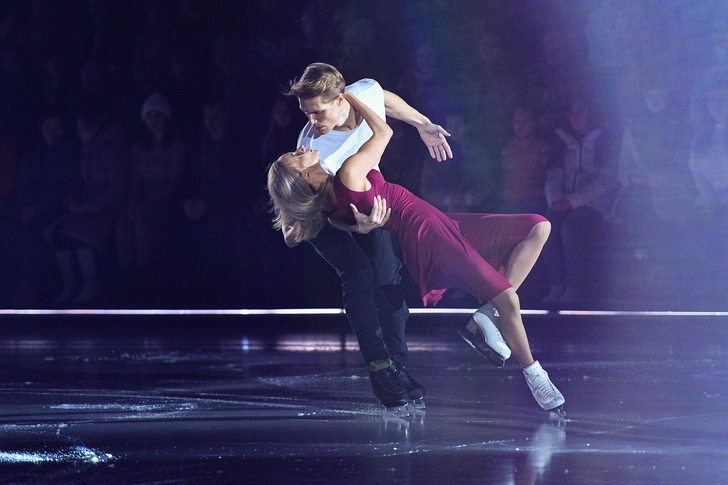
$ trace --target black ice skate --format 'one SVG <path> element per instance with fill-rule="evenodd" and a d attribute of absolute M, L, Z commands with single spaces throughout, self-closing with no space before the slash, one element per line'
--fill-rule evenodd
<path fill-rule="evenodd" d="M 504 367 L 506 360 L 488 346 L 480 346 L 477 341 L 481 340 L 480 335 L 470 332 L 466 327 L 458 331 L 458 333 L 466 342 L 482 356 L 492 362 L 498 367 Z"/>
<path fill-rule="evenodd" d="M 396 375 L 395 370 L 389 367 L 369 373 L 373 394 L 388 411 L 397 412 L 407 412 L 408 395 Z"/>
<path fill-rule="evenodd" d="M 425 388 L 406 371 L 404 366 L 393 366 L 394 374 L 399 382 L 406 392 L 409 400 L 416 409 L 425 409 L 425 404 L 423 400 L 425 393 Z"/>

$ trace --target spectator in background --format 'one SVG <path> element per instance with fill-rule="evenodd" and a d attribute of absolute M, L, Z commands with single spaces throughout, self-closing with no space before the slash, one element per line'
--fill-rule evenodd
<path fill-rule="evenodd" d="M 495 188 L 492 167 L 486 154 L 473 135 L 471 124 L 460 114 L 451 114 L 445 117 L 445 129 L 451 135 L 448 140 L 455 157 L 443 163 L 432 159 L 424 161 L 419 187 L 421 197 L 445 213 L 482 212 L 481 208 L 491 205 L 494 197 Z"/>
<path fill-rule="evenodd" d="M 43 61 L 43 69 L 40 78 L 43 95 L 43 108 L 48 111 L 71 112 L 80 96 L 81 89 L 80 80 L 72 71 L 67 56 L 61 53 L 54 52 L 47 55 Z"/>
<path fill-rule="evenodd" d="M 646 227 L 655 227 L 654 221 L 680 223 L 690 218 L 690 210 L 695 194 L 688 166 L 689 134 L 686 112 L 681 111 L 674 101 L 675 97 L 671 89 L 661 82 L 654 82 L 645 86 L 641 102 L 627 122 L 622 134 L 618 173 L 621 189 L 616 199 L 611 219 L 615 223 L 639 228 L 642 233 Z"/>
<path fill-rule="evenodd" d="M 58 304 L 66 304 L 73 299 L 75 304 L 90 304 L 100 296 L 102 287 L 99 277 L 99 258 L 108 252 L 115 224 L 124 204 L 128 161 L 127 135 L 119 125 L 109 122 L 93 106 L 83 109 L 76 117 L 77 135 L 81 142 L 80 183 L 79 189 L 67 195 L 64 213 L 52 222 L 45 235 L 54 252 L 63 288 L 54 302 Z M 80 274 L 81 280 L 80 292 L 77 283 L 77 270 Z"/>
<path fill-rule="evenodd" d="M 528 99 L 537 100 L 540 117 L 539 124 L 539 131 L 544 134 L 550 135 L 560 126 L 564 123 L 569 124 L 563 115 L 569 108 L 570 99 L 576 94 L 583 95 L 589 86 L 594 84 L 589 79 L 586 61 L 579 48 L 581 44 L 573 38 L 578 34 L 563 27 L 555 27 L 548 31 L 541 40 L 541 56 L 538 62 L 538 74 L 533 85 L 529 87 Z"/>
<path fill-rule="evenodd" d="M 728 81 L 717 81 L 707 90 L 707 98 L 704 110 L 700 112 L 699 123 L 690 147 L 689 166 L 694 178 L 697 194 L 694 204 L 699 211 L 702 228 L 701 232 L 706 239 L 702 245 L 703 257 L 700 262 L 706 273 L 719 276 L 723 288 L 726 282 L 724 273 L 728 267 L 728 252 L 725 245 L 727 232 L 726 227 L 728 220 Z"/>
<path fill-rule="evenodd" d="M 232 114 L 226 100 L 220 97 L 207 99 L 203 106 L 203 118 L 204 130 L 196 150 L 192 152 L 182 207 L 184 218 L 181 240 L 179 246 L 186 273 L 182 277 L 189 285 L 181 289 L 189 301 L 198 304 L 220 304 L 234 301 L 234 291 L 238 286 L 235 278 L 240 265 L 236 248 L 241 232 L 247 231 L 250 223 L 246 220 L 252 212 L 253 194 L 245 190 L 242 182 L 244 153 L 241 140 L 233 128 Z"/>
<path fill-rule="evenodd" d="M 551 148 L 547 141 L 537 133 L 537 116 L 535 110 L 528 106 L 518 106 L 513 110 L 512 119 L 512 127 L 513 135 L 502 151 L 502 175 L 500 203 L 497 213 L 531 213 L 543 215 L 546 209 L 546 201 L 544 195 L 547 163 L 551 155 Z"/>
<path fill-rule="evenodd" d="M 515 101 L 524 89 L 520 82 L 521 77 L 516 75 L 516 71 L 518 64 L 509 54 L 504 45 L 503 34 L 495 30 L 488 30 L 479 35 L 477 42 L 476 67 L 473 77 L 476 84 L 477 90 L 473 97 L 477 105 L 476 124 L 480 128 L 485 146 L 485 154 L 494 166 L 499 156 L 508 135 L 510 123 L 510 115 L 515 105 Z"/>
<path fill-rule="evenodd" d="M 271 115 L 267 130 L 263 139 L 261 154 L 261 174 L 264 174 L 268 164 L 273 162 L 283 153 L 289 150 L 291 146 L 295 145 L 300 129 L 299 123 L 296 122 L 296 118 L 301 119 L 303 118 L 297 104 L 296 98 L 287 96 L 280 95 L 272 102 Z M 267 199 L 267 195 L 264 192 L 263 196 Z"/>
<path fill-rule="evenodd" d="M 543 251 L 549 283 L 549 292 L 544 300 L 545 304 L 567 304 L 580 302 L 586 295 L 583 291 L 589 282 L 585 275 L 595 272 L 594 257 L 595 246 L 602 238 L 603 218 L 611 209 L 617 184 L 616 175 L 616 161 L 606 131 L 599 126 L 587 102 L 581 99 L 574 99 L 570 104 L 567 114 L 568 124 L 555 130 L 560 142 L 555 148 L 554 160 L 546 175 L 545 192 L 548 205 L 546 216 L 552 225 L 552 231 Z"/>
<path fill-rule="evenodd" d="M 303 118 L 296 97 L 279 95 L 273 102 L 268 130 L 262 144 L 260 164 L 248 170 L 248 175 L 256 182 L 250 186 L 255 197 L 253 227 L 249 237 L 240 240 L 249 247 L 239 248 L 254 257 L 246 259 L 247 274 L 255 274 L 258 278 L 245 278 L 241 294 L 255 298 L 250 302 L 256 306 L 269 307 L 278 303 L 285 306 L 296 307 L 306 306 L 306 299 L 303 292 L 297 291 L 304 279 L 304 246 L 290 250 L 281 239 L 279 234 L 270 225 L 270 201 L 265 189 L 266 183 L 265 175 L 267 166 L 296 144 L 300 128 L 299 120 Z M 251 292 L 253 286 L 258 290 Z M 279 294 L 285 297 L 282 301 Z"/>
<path fill-rule="evenodd" d="M 148 94 L 161 86 L 166 74 L 165 68 L 175 34 L 174 13 L 170 0 L 144 0 L 143 5 L 145 24 L 136 36 L 132 62 L 133 78 L 137 91 Z"/>
<path fill-rule="evenodd" d="M 621 186 L 609 218 L 611 234 L 617 237 L 613 252 L 616 263 L 624 262 L 623 274 L 630 276 L 621 279 L 614 288 L 626 298 L 644 295 L 660 295 L 663 299 L 666 292 L 676 292 L 674 281 L 687 277 L 702 264 L 692 264 L 701 235 L 694 229 L 693 204 L 695 196 L 695 186 L 688 167 L 690 132 L 687 120 L 687 107 L 675 101 L 682 98 L 665 79 L 640 82 L 641 98 L 638 103 L 632 103 L 630 115 L 623 130 L 619 158 L 618 175 Z M 672 261 L 682 261 L 684 265 L 676 266 Z M 677 240 L 673 240 L 676 233 L 683 235 Z M 675 300 L 681 296 L 675 293 Z"/>
<path fill-rule="evenodd" d="M 18 168 L 18 146 L 6 133 L 4 114 L 0 112 L 0 225 L 4 237 L 0 241 L 0 294 L 9 292 L 13 290 L 13 280 L 9 277 L 11 273 L 10 269 L 12 262 L 7 245 L 10 241 L 5 241 L 10 221 L 11 209 L 16 188 Z"/>
<path fill-rule="evenodd" d="M 38 101 L 42 98 L 38 78 L 30 69 L 27 58 L 20 48 L 15 47 L 2 53 L 2 69 L 0 73 L 0 113 L 6 119 L 5 133 L 17 143 L 24 145 L 29 141 L 35 120 L 40 108 Z"/>
<path fill-rule="evenodd" d="M 131 120 L 136 121 L 136 116 L 131 117 L 131 106 L 137 104 L 130 101 L 133 97 L 131 92 L 118 75 L 118 71 L 113 71 L 96 61 L 88 61 L 79 69 L 79 75 L 81 90 L 80 98 L 83 105 L 88 106 L 94 106 L 94 110 L 106 118 L 120 124 L 125 127 L 132 126 Z"/>
<path fill-rule="evenodd" d="M 690 168 L 694 178 L 698 194 L 694 204 L 701 209 L 705 217 L 711 218 L 728 214 L 728 82 L 718 82 L 710 88 L 707 97 L 706 110 L 700 124 L 697 129 L 691 145 L 690 154 Z"/>
<path fill-rule="evenodd" d="M 173 237 L 177 232 L 181 222 L 179 207 L 181 182 L 186 156 L 185 143 L 178 135 L 172 124 L 172 112 L 168 101 L 161 93 L 152 93 L 145 101 L 141 109 L 141 118 L 145 126 L 144 134 L 133 145 L 130 152 L 129 205 L 116 224 L 116 241 L 117 259 L 122 278 L 125 283 L 124 294 L 131 296 L 130 291 L 154 283 L 159 283 Z"/>
<path fill-rule="evenodd" d="M 202 96 L 205 90 L 205 73 L 202 63 L 193 56 L 189 47 L 182 43 L 178 42 L 171 47 L 170 55 L 165 61 L 168 67 L 165 78 L 166 80 L 164 92 L 168 93 L 168 97 L 172 110 L 175 115 L 175 123 L 181 136 L 186 139 L 191 139 L 198 135 L 202 129 L 202 125 L 199 114 L 202 110 Z"/>
<path fill-rule="evenodd" d="M 49 290 L 48 282 L 53 280 L 55 273 L 47 269 L 51 267 L 53 257 L 43 237 L 44 230 L 61 214 L 65 197 L 77 187 L 79 174 L 78 165 L 80 151 L 77 139 L 70 137 L 66 119 L 58 112 L 47 112 L 40 119 L 40 136 L 35 138 L 22 159 L 19 171 L 15 209 L 12 217 L 10 254 L 14 263 L 12 274 L 17 282 L 14 294 L 10 301 L 13 305 L 31 305 L 40 302 L 45 292 Z"/>
<path fill-rule="evenodd" d="M 131 8 L 127 3 L 108 0 L 85 0 L 87 16 L 90 22 L 90 46 L 89 61 L 113 72 L 126 72 L 131 63 L 134 47 L 134 39 L 131 33 L 137 31 L 126 23 L 131 17 L 125 13 Z"/>

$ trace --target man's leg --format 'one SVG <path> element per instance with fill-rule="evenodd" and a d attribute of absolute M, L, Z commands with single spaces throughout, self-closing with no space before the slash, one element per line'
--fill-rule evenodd
<path fill-rule="evenodd" d="M 384 342 L 378 314 L 376 293 L 378 289 L 371 261 L 348 233 L 326 225 L 316 238 L 309 241 L 319 255 L 333 267 L 341 278 L 344 306 L 348 319 L 358 339 L 363 358 L 370 372 L 389 366 L 390 355 Z"/>
<path fill-rule="evenodd" d="M 316 250 L 337 272 L 341 278 L 345 309 L 351 325 L 357 337 L 361 351 L 369 373 L 373 392 L 384 407 L 397 409 L 405 405 L 410 398 L 400 378 L 403 373 L 395 371 L 384 340 L 379 318 L 376 293 L 380 291 L 376 281 L 371 261 L 356 243 L 350 234 L 327 225 L 311 243 Z"/>
<path fill-rule="evenodd" d="M 365 235 L 359 234 L 353 234 L 357 243 L 371 260 L 378 289 L 375 295 L 377 300 L 380 322 L 384 341 L 387 346 L 391 359 L 399 366 L 403 366 L 408 356 L 408 351 L 405 336 L 405 329 L 409 311 L 404 299 L 404 292 L 401 286 L 400 270 L 403 265 L 395 255 L 390 232 L 382 229 L 377 229 Z"/>

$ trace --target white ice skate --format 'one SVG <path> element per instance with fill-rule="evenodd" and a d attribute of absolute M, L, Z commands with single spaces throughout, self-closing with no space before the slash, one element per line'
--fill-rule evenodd
<path fill-rule="evenodd" d="M 497 326 L 498 320 L 496 309 L 490 304 L 486 304 L 473 314 L 470 322 L 474 322 L 480 330 L 485 339 L 485 345 L 483 348 L 476 340 L 476 333 L 472 332 L 468 327 L 459 331 L 462 338 L 477 351 L 486 358 L 490 360 L 500 367 L 504 365 L 506 360 L 511 357 L 511 351 L 502 336 Z"/>
<path fill-rule="evenodd" d="M 549 378 L 548 373 L 543 369 L 537 360 L 533 364 L 523 369 L 524 376 L 531 391 L 533 396 L 539 405 L 546 411 L 551 411 L 560 407 L 565 403 L 565 399 L 561 393 L 554 385 Z"/>

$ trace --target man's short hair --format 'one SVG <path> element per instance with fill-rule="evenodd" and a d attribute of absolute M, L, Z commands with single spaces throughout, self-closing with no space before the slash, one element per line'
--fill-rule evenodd
<path fill-rule="evenodd" d="M 301 77 L 297 80 L 291 81 L 289 88 L 286 94 L 295 96 L 299 99 L 310 99 L 318 97 L 322 97 L 324 102 L 331 102 L 340 94 L 344 93 L 346 85 L 343 75 L 334 66 L 324 63 L 311 63 L 304 71 Z"/>

